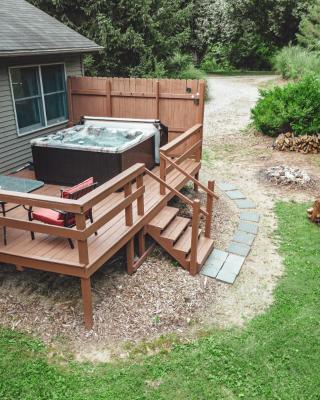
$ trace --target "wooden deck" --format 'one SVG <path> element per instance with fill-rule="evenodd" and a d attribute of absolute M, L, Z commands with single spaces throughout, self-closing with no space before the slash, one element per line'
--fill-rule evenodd
<path fill-rule="evenodd" d="M 86 327 L 91 329 L 93 321 L 90 277 L 118 251 L 126 245 L 128 273 L 132 273 L 140 266 L 151 250 L 145 248 L 145 235 L 148 234 L 193 274 L 197 274 L 214 245 L 210 235 L 213 201 L 215 197 L 213 182 L 209 182 L 208 188 L 198 181 L 198 176 L 201 165 L 202 125 L 199 123 L 160 149 L 160 166 L 150 171 L 145 168 L 144 164 L 136 164 L 84 196 L 77 200 L 60 199 L 60 187 L 53 185 L 46 185 L 33 193 L 27 194 L 0 190 L 0 201 L 6 202 L 7 216 L 0 216 L 0 262 L 16 265 L 17 269 L 30 268 L 59 273 L 80 278 Z M 39 207 L 70 212 L 75 215 L 76 226 L 72 228 L 54 226 L 28 220 L 27 211 L 23 206 L 32 206 L 34 210 Z M 164 218 L 166 205 L 173 196 L 178 196 L 184 202 L 192 207 L 193 215 L 188 223 L 175 216 L 177 209 L 164 225 L 157 220 Z M 192 200 L 180 193 L 180 189 L 189 181 L 193 182 L 197 191 L 200 187 L 207 195 L 206 209 L 200 207 L 199 200 Z M 204 234 L 200 236 L 199 229 L 200 214 L 205 216 L 206 221 Z M 34 179 L 33 172 L 25 170 L 14 175 Z M 87 222 L 86 214 L 89 209 L 93 210 L 94 223 Z M 4 242 L 2 226 L 7 228 L 7 246 Z M 180 248 L 180 241 L 188 241 L 186 251 Z M 75 248 L 71 249 L 67 239 L 73 239 Z M 31 239 L 30 232 L 35 232 L 35 240 Z M 137 239 L 138 251 L 134 250 Z"/>
<path fill-rule="evenodd" d="M 137 203 L 133 204 L 133 226 L 126 226 L 124 209 L 100 229 L 97 236 L 93 235 L 88 238 L 89 263 L 85 267 L 90 275 L 102 265 L 123 246 L 136 233 L 153 218 L 160 209 L 175 195 L 167 191 L 166 195 L 160 195 L 159 183 L 149 176 L 145 176 L 144 180 L 145 190 L 144 202 L 145 212 L 143 216 L 139 216 L 137 212 Z M 29 232 L 11 228 L 7 228 L 7 246 L 3 246 L 3 231 L 0 232 L 0 261 L 4 261 L 17 263 L 20 258 L 20 265 L 27 267 L 38 268 L 33 261 L 47 259 L 53 266 L 45 269 L 58 272 L 53 262 L 69 264 L 70 268 L 65 270 L 65 274 L 79 276 L 79 270 L 74 275 L 74 270 L 71 266 L 78 263 L 77 241 L 75 243 L 75 249 L 71 250 L 67 240 L 42 233 L 36 233 L 36 239 L 32 241 Z M 116 192 L 106 198 L 93 208 L 93 215 L 95 220 L 104 215 L 124 198 L 123 192 Z M 176 189 L 183 187 L 189 179 L 174 169 L 167 176 L 167 182 Z M 200 163 L 188 158 L 181 164 L 186 172 L 193 176 L 200 170 Z M 59 197 L 59 186 L 51 185 L 46 185 L 33 193 L 38 194 Z M 27 211 L 21 207 L 8 212 L 8 217 L 27 221 Z M 33 173 L 29 171 L 24 171 L 14 176 L 34 178 Z M 159 176 L 159 168 L 157 167 L 152 172 Z M 8 209 L 12 205 L 8 204 Z M 135 190 L 135 184 L 132 189 Z"/>

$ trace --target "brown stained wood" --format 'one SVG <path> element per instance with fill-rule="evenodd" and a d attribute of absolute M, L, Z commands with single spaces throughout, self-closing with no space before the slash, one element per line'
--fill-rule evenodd
<path fill-rule="evenodd" d="M 166 206 L 149 222 L 148 226 L 160 231 L 164 230 L 173 219 L 175 218 L 179 211 L 179 209 L 174 207 Z"/>
<path fill-rule="evenodd" d="M 127 226 L 132 226 L 133 224 L 133 211 L 132 204 L 131 201 L 125 209 L 125 221 Z M 124 193 L 125 197 L 130 197 L 132 194 L 132 186 L 131 181 L 124 186 Z"/>
<path fill-rule="evenodd" d="M 69 121 L 77 122 L 82 115 L 123 117 L 127 118 L 143 118 L 147 119 L 154 118 L 159 119 L 169 127 L 169 137 L 172 137 L 171 132 L 178 134 L 185 131 L 198 122 L 203 123 L 203 109 L 205 93 L 202 88 L 202 81 L 193 80 L 163 79 L 117 78 L 79 77 L 71 77 L 68 86 L 69 104 L 72 104 L 72 114 Z M 187 93 L 187 88 L 191 88 L 191 93 Z"/>
<path fill-rule="evenodd" d="M 80 239 L 82 240 L 78 240 L 78 245 L 79 263 L 87 265 L 89 263 L 89 259 L 88 246 L 87 239 Z M 75 216 L 76 222 L 76 226 L 77 230 L 85 230 L 86 226 L 86 218 L 85 214 L 76 214 Z"/>
<path fill-rule="evenodd" d="M 188 227 L 184 232 L 180 238 L 178 240 L 174 246 L 174 249 L 179 252 L 183 253 L 186 255 L 190 252 L 191 248 L 191 247 L 192 227 Z M 200 235 L 201 231 L 200 227 L 198 230 L 198 236 Z"/>
<path fill-rule="evenodd" d="M 206 218 L 205 227 L 205 237 L 210 238 L 211 232 L 212 217 L 213 207 L 213 197 L 210 192 L 211 192 L 214 192 L 214 181 L 209 181 L 208 183 L 208 187 L 209 191 L 211 191 L 207 193 L 207 204 L 206 208 L 208 215 Z"/>
<path fill-rule="evenodd" d="M 146 250 L 145 249 L 145 236 L 144 231 L 143 229 L 139 231 L 138 236 L 138 253 L 139 257 L 142 257 L 144 254 Z"/>
<path fill-rule="evenodd" d="M 81 288 L 83 304 L 84 320 L 85 327 L 89 330 L 92 329 L 93 325 L 93 317 L 92 304 L 91 283 L 90 278 L 81 278 Z"/>
<path fill-rule="evenodd" d="M 144 194 L 143 194 L 137 199 L 138 215 L 142 216 L 143 214 L 144 216 Z M 136 184 L 137 188 L 139 188 L 143 187 L 143 175 L 139 175 L 136 180 Z"/>
<path fill-rule="evenodd" d="M 127 272 L 130 276 L 135 270 L 134 265 L 134 240 L 132 237 L 127 244 L 126 247 L 127 266 Z"/>
<path fill-rule="evenodd" d="M 212 239 L 204 237 L 205 236 L 200 235 L 198 242 L 197 252 L 196 265 L 196 273 L 198 273 L 205 262 L 213 250 L 214 244 Z M 187 260 L 191 260 L 190 255 Z"/>
<path fill-rule="evenodd" d="M 199 227 L 200 209 L 200 202 L 197 198 L 193 203 L 192 222 L 191 244 L 190 263 L 190 268 L 189 270 L 191 275 L 195 276 L 197 272 L 197 268 L 198 246 L 198 231 Z"/>
<path fill-rule="evenodd" d="M 168 241 L 172 242 L 172 244 L 178 240 L 178 239 L 185 230 L 191 221 L 190 219 L 178 216 L 176 216 L 167 227 L 161 234 L 162 239 L 168 240 Z"/>
<path fill-rule="evenodd" d="M 160 157 L 160 177 L 162 181 L 166 181 L 167 170 L 166 163 L 166 159 Z M 162 183 L 160 181 L 160 193 L 161 195 L 165 195 L 166 191 L 166 186 Z"/>

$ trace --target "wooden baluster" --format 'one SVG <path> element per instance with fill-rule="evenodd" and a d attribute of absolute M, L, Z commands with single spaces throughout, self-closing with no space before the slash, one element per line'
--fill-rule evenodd
<path fill-rule="evenodd" d="M 85 264 L 85 265 L 89 263 L 89 259 L 88 246 L 87 239 L 83 239 L 85 240 L 78 240 L 78 245 L 79 261 L 81 264 Z M 77 230 L 84 230 L 86 227 L 86 218 L 85 214 L 75 214 L 76 226 Z"/>
<path fill-rule="evenodd" d="M 205 231 L 205 237 L 210 238 L 211 232 L 212 213 L 213 209 L 213 196 L 209 193 L 207 193 L 207 203 L 206 210 L 208 214 L 207 218 L 206 216 Z M 214 192 L 214 185 L 215 185 L 214 181 L 209 181 L 208 184 L 208 189 Z"/>
<path fill-rule="evenodd" d="M 166 181 L 166 159 L 160 156 L 160 178 L 164 181 Z M 160 184 L 160 194 L 165 196 L 166 190 L 165 186 L 161 183 Z"/>
<path fill-rule="evenodd" d="M 125 217 L 126 225 L 128 226 L 132 226 L 133 224 L 133 211 L 132 204 L 129 205 L 129 206 L 125 208 Z M 132 194 L 132 186 L 131 181 L 124 186 L 124 194 L 126 198 Z"/>
<path fill-rule="evenodd" d="M 137 200 L 137 207 L 139 217 L 144 215 L 144 194 L 142 194 Z M 143 175 L 139 175 L 136 180 L 137 185 L 137 189 L 139 189 L 141 187 L 143 187 Z"/>
<path fill-rule="evenodd" d="M 139 257 L 142 257 L 144 254 L 146 250 L 145 249 L 145 238 L 144 229 L 143 229 L 138 232 L 138 247 Z"/>
<path fill-rule="evenodd" d="M 198 131 L 196 135 L 196 139 L 197 141 L 201 141 L 201 143 L 197 149 L 196 148 L 195 159 L 198 162 L 200 162 L 202 157 L 202 126 Z"/>
<path fill-rule="evenodd" d="M 86 329 L 91 329 L 93 325 L 93 320 L 92 303 L 91 284 L 90 277 L 86 278 L 81 278 L 81 288 L 83 304 L 84 318 L 85 325 Z"/>
<path fill-rule="evenodd" d="M 196 275 L 198 271 L 197 270 L 197 263 L 198 231 L 199 227 L 200 209 L 200 202 L 197 198 L 193 203 L 192 229 L 191 242 L 190 268 L 189 271 L 192 276 Z"/>

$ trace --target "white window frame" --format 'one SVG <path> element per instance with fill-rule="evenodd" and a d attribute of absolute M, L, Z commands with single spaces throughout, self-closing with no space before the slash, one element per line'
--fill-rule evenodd
<path fill-rule="evenodd" d="M 19 137 L 25 136 L 49 128 L 68 123 L 68 104 L 66 104 L 67 118 L 64 120 L 56 123 L 48 124 L 46 113 L 45 99 L 45 95 L 51 94 L 49 93 L 45 94 L 43 90 L 42 73 L 41 68 L 42 66 L 57 65 L 63 65 L 65 78 L 65 88 L 66 88 L 65 92 L 67 96 L 67 81 L 66 62 L 56 62 L 54 63 L 28 64 L 26 65 L 16 65 L 8 67 L 8 72 L 11 92 L 15 118 L 17 133 Z M 11 76 L 11 70 L 19 68 L 27 68 L 29 67 L 37 67 L 38 69 L 40 88 L 44 118 L 45 125 L 39 128 L 33 129 L 29 131 L 25 132 L 20 132 L 17 115 L 16 108 L 15 100 Z M 58 93 L 57 91 L 53 93 Z"/>

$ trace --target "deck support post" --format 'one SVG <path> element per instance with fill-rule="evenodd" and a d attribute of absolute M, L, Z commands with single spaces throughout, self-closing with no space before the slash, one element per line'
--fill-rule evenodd
<path fill-rule="evenodd" d="M 127 266 L 127 272 L 130 276 L 135 271 L 134 264 L 134 238 L 131 238 L 129 242 L 127 243 L 126 248 Z"/>
<path fill-rule="evenodd" d="M 200 213 L 200 202 L 197 198 L 193 203 L 192 229 L 191 240 L 191 245 L 190 264 L 189 271 L 192 276 L 196 275 L 198 271 L 197 270 L 197 262 L 198 240 L 199 221 Z"/>
<path fill-rule="evenodd" d="M 206 210 L 208 214 L 205 224 L 205 237 L 210 238 L 211 234 L 211 224 L 212 220 L 213 202 L 213 198 L 211 194 L 209 193 L 207 193 L 207 205 Z M 208 189 L 213 192 L 214 192 L 214 188 L 215 182 L 213 181 L 209 181 L 208 184 Z"/>
<path fill-rule="evenodd" d="M 91 282 L 90 278 L 81 278 L 81 287 L 83 304 L 84 318 L 85 328 L 89 330 L 92 329 L 93 325 L 93 320 L 92 301 L 91 286 Z"/>
<path fill-rule="evenodd" d="M 139 257 L 142 257 L 144 254 L 146 250 L 145 249 L 145 235 L 143 229 L 139 231 L 138 236 L 138 241 Z"/>

